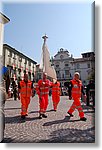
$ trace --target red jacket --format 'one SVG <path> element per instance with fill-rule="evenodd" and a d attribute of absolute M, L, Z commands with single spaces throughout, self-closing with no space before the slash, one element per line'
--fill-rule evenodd
<path fill-rule="evenodd" d="M 38 81 L 38 87 L 39 85 L 38 91 L 38 95 L 42 96 L 43 95 L 48 95 L 49 93 L 49 88 L 51 85 L 51 83 L 47 78 L 44 82 L 42 79 Z"/>

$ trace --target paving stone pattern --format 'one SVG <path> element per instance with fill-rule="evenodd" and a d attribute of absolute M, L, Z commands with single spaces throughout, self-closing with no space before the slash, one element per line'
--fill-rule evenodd
<path fill-rule="evenodd" d="M 29 113 L 25 121 L 21 120 L 20 115 L 20 108 L 21 110 L 20 102 L 19 100 L 15 101 L 12 99 L 7 100 L 5 106 L 5 122 L 4 143 L 94 143 L 95 141 L 95 114 L 91 107 L 86 107 L 88 106 L 83 105 L 83 109 L 85 113 L 87 120 L 86 122 L 82 121 L 81 122 L 76 109 L 74 113 L 74 117 L 69 117 L 67 113 L 67 112 L 73 101 L 69 100 L 68 101 L 68 97 L 64 96 L 61 97 L 60 103 L 59 103 L 57 112 L 52 111 L 53 107 L 51 97 L 49 97 L 49 103 L 48 108 L 46 113 L 48 117 L 46 118 L 40 119 L 38 118 L 39 114 L 38 109 L 39 111 L 39 101 L 37 96 L 36 95 L 33 99 L 32 97 L 29 107 Z"/>

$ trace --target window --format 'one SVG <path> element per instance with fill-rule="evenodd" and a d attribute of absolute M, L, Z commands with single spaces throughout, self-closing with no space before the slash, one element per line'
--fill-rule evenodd
<path fill-rule="evenodd" d="M 69 75 L 69 70 L 65 70 L 65 75 Z"/>
<path fill-rule="evenodd" d="M 90 68 L 90 64 L 88 62 L 87 67 Z"/>
<path fill-rule="evenodd" d="M 62 74 L 62 78 L 64 78 L 64 74 Z"/>
<path fill-rule="evenodd" d="M 58 66 L 60 65 L 56 65 L 56 68 L 60 67 Z"/>
<path fill-rule="evenodd" d="M 19 56 L 19 61 L 22 62 L 22 58 L 20 57 Z"/>
<path fill-rule="evenodd" d="M 57 77 L 60 78 L 60 71 L 56 71 Z"/>
<path fill-rule="evenodd" d="M 59 71 L 56 71 L 57 76 L 59 73 Z"/>
<path fill-rule="evenodd" d="M 23 64 L 27 64 L 27 61 L 25 57 L 25 63 Z"/>
<path fill-rule="evenodd" d="M 31 62 L 30 61 L 28 62 L 29 66 L 31 66 Z"/>
<path fill-rule="evenodd" d="M 76 64 L 76 68 L 79 69 L 80 68 L 80 64 Z"/>
<path fill-rule="evenodd" d="M 65 57 L 62 55 L 59 57 L 62 59 Z"/>
<path fill-rule="evenodd" d="M 8 51 L 8 56 L 11 57 L 12 57 L 12 52 Z"/>
<path fill-rule="evenodd" d="M 9 64 L 11 64 L 11 58 L 9 58 Z"/>
<path fill-rule="evenodd" d="M 16 54 L 14 53 L 13 59 L 16 60 Z"/>
<path fill-rule="evenodd" d="M 68 67 L 69 65 L 70 64 L 65 64 L 65 67 Z"/>

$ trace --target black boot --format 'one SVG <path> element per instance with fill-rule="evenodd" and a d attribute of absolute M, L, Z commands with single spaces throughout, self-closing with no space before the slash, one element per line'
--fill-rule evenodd
<path fill-rule="evenodd" d="M 88 119 L 84 117 L 83 117 L 79 119 L 82 121 L 86 121 Z"/>
<path fill-rule="evenodd" d="M 43 114 L 42 115 L 43 118 L 47 118 L 47 115 Z"/>
<path fill-rule="evenodd" d="M 39 117 L 39 119 L 42 119 L 42 114 L 40 114 Z"/>
<path fill-rule="evenodd" d="M 25 119 L 26 118 L 25 115 L 21 115 L 21 119 Z"/>
<path fill-rule="evenodd" d="M 69 113 L 70 112 L 66 112 L 71 116 L 69 117 L 73 117 L 73 114 Z"/>

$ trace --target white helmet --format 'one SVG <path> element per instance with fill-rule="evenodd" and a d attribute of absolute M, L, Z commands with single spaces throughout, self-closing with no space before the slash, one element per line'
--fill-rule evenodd
<path fill-rule="evenodd" d="M 75 72 L 74 75 L 76 75 L 80 76 L 79 72 Z"/>

